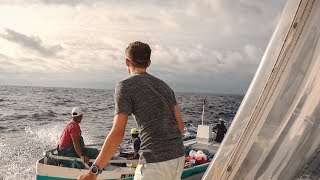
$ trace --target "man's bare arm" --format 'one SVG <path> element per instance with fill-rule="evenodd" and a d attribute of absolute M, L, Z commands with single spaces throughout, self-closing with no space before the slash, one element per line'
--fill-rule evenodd
<path fill-rule="evenodd" d="M 83 153 L 81 149 L 80 142 L 80 135 L 72 135 L 71 133 L 71 137 L 73 144 L 74 148 L 79 157 L 83 156 Z"/>
<path fill-rule="evenodd" d="M 120 145 L 125 133 L 125 129 L 127 122 L 128 118 L 128 114 L 121 113 L 114 115 L 114 119 L 113 126 L 105 141 L 99 154 L 94 163 L 99 169 L 102 169 L 116 152 L 119 146 Z"/>
<path fill-rule="evenodd" d="M 178 104 L 177 103 L 174 107 L 174 112 L 175 118 L 177 122 L 179 129 L 181 132 L 181 134 L 184 134 L 184 125 L 180 111 Z"/>
<path fill-rule="evenodd" d="M 80 140 L 80 135 L 71 135 L 71 137 L 73 144 L 75 150 L 79 157 L 83 159 L 84 163 L 88 163 L 90 159 L 88 156 L 84 155 L 81 149 Z"/>

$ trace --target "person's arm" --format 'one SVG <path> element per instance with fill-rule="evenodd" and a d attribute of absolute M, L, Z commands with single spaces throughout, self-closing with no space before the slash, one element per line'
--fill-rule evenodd
<path fill-rule="evenodd" d="M 114 119 L 113 126 L 110 132 L 106 138 L 101 150 L 98 156 L 94 162 L 93 164 L 99 168 L 100 170 L 104 168 L 107 163 L 116 152 L 123 138 L 125 132 L 125 128 L 127 123 L 128 118 L 128 114 L 120 113 L 119 113 L 114 116 Z M 94 180 L 98 177 L 95 175 L 88 171 L 88 172 L 80 177 L 79 180 Z"/>
<path fill-rule="evenodd" d="M 184 125 L 180 111 L 178 104 L 177 103 L 174 107 L 174 112 L 175 118 L 177 122 L 179 129 L 180 130 L 182 135 L 184 134 Z"/>
<path fill-rule="evenodd" d="M 74 148 L 76 152 L 81 159 L 83 159 L 84 163 L 88 163 L 90 159 L 89 157 L 84 155 L 81 149 L 80 142 L 80 134 L 71 134 L 71 138 L 73 143 Z"/>
<path fill-rule="evenodd" d="M 212 129 L 214 133 L 215 132 L 216 133 L 218 128 L 216 124 Z"/>

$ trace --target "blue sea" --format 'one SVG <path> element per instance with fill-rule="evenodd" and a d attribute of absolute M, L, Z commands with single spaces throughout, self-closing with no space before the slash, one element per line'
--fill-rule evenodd
<path fill-rule="evenodd" d="M 84 138 L 86 144 L 97 143 L 102 143 L 112 126 L 114 110 L 114 102 L 113 98 L 114 90 L 98 89 L 65 88 L 45 87 L 29 87 L 7 86 L 0 86 L 0 180 L 27 180 L 35 179 L 35 162 L 42 157 L 43 151 L 56 147 L 65 124 L 69 121 L 72 108 L 76 106 L 82 107 L 84 111 L 84 117 L 82 123 L 80 124 Z M 190 137 L 195 136 L 196 126 L 201 123 L 201 119 L 203 99 L 206 99 L 204 119 L 204 124 L 213 124 L 217 123 L 219 118 L 225 119 L 228 128 L 243 98 L 243 95 L 227 95 L 208 93 L 197 93 L 175 92 L 187 130 L 186 137 Z M 126 133 L 125 137 L 121 146 L 126 149 L 130 146 L 130 135 Z M 132 127 L 137 127 L 134 119 L 130 117 L 126 128 L 128 133 Z"/>

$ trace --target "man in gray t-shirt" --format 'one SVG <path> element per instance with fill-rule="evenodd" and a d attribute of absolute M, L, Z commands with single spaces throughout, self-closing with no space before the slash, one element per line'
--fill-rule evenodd
<path fill-rule="evenodd" d="M 98 173 L 94 173 L 98 170 L 101 170 L 110 159 L 116 151 L 122 140 L 129 115 L 134 115 L 141 133 L 141 143 L 139 164 L 136 170 L 134 180 L 143 179 L 147 180 L 151 179 L 155 180 L 160 179 L 173 180 L 180 179 L 184 165 L 184 150 L 182 138 L 184 127 L 179 108 L 173 91 L 165 82 L 147 73 L 146 71 L 150 64 L 151 49 L 148 44 L 136 41 L 130 44 L 126 50 L 126 65 L 130 76 L 116 84 L 115 93 L 115 110 L 114 123 L 112 128 L 106 139 L 98 157 L 91 168 L 91 172 L 84 175 L 79 179 L 96 179 Z"/>
<path fill-rule="evenodd" d="M 140 72 L 132 75 L 117 84 L 115 92 L 115 114 L 122 113 L 129 114 L 133 114 L 138 124 L 140 130 L 141 138 L 140 160 L 139 164 L 148 163 L 153 163 L 165 161 L 180 157 L 184 155 L 183 143 L 182 140 L 181 133 L 174 115 L 174 107 L 177 103 L 173 92 L 168 85 L 159 79 L 145 72 Z"/>

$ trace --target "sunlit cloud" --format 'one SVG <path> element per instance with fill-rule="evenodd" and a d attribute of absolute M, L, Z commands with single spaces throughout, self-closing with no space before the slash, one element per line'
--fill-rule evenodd
<path fill-rule="evenodd" d="M 31 0 L 27 1 L 17 0 L 10 1 L 2 0 L 0 7 L 0 25 L 3 29 L 0 33 L 0 61 L 1 65 L 0 80 L 1 84 L 81 87 L 102 88 L 113 88 L 116 82 L 128 76 L 124 62 L 124 50 L 129 43 L 138 40 L 149 43 L 152 49 L 152 62 L 149 72 L 168 82 L 177 91 L 185 91 L 242 93 L 246 91 L 260 61 L 266 46 L 279 19 L 285 0 L 256 1 L 252 0 L 203 0 L 199 1 L 185 0 L 162 1 L 158 0 L 144 1 L 137 2 L 124 0 L 116 1 L 90 0 Z"/>
<path fill-rule="evenodd" d="M 56 56 L 59 51 L 63 50 L 62 46 L 61 45 L 57 45 L 47 46 L 43 45 L 42 41 L 39 37 L 35 36 L 28 36 L 24 34 L 22 34 L 10 29 L 5 29 L 6 33 L 7 34 L 0 34 L 0 37 L 17 44 L 24 48 L 37 52 L 44 56 Z"/>

